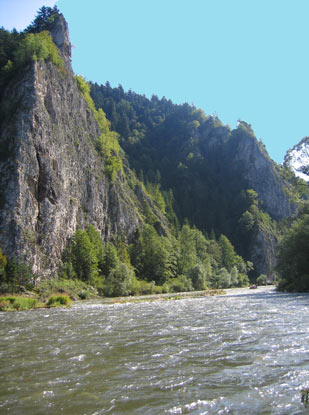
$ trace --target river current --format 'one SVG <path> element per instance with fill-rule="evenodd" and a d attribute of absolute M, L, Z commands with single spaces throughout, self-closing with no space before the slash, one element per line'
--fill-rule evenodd
<path fill-rule="evenodd" d="M 72 309 L 48 309 L 0 314 L 0 414 L 31 415 L 92 415 L 111 414 L 150 415 L 179 414 L 276 414 L 281 415 L 308 414 L 309 410 L 301 402 L 301 390 L 309 387 L 309 295 L 275 293 L 273 289 L 235 290 L 224 296 L 193 298 L 171 301 L 158 301 L 107 305 L 98 301 L 75 303 Z"/>

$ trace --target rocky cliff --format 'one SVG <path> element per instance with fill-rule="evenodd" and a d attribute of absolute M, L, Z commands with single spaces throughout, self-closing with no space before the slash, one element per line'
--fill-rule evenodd
<path fill-rule="evenodd" d="M 3 100 L 10 104 L 10 116 L 6 118 L 2 124 L 0 140 L 0 146 L 6 150 L 0 164 L 1 199 L 0 224 L 0 246 L 6 255 L 25 259 L 32 267 L 34 272 L 47 276 L 52 275 L 60 264 L 62 252 L 67 242 L 77 228 L 92 224 L 98 229 L 104 240 L 120 234 L 130 239 L 137 227 L 143 224 L 143 205 L 147 203 L 163 228 L 165 224 L 164 220 L 137 184 L 129 186 L 127 180 L 131 174 L 124 159 L 124 171 L 118 173 L 113 181 L 103 173 L 102 163 L 94 144 L 101 132 L 92 112 L 87 103 L 81 95 L 72 71 L 70 62 L 71 50 L 67 25 L 62 15 L 58 15 L 50 31 L 64 61 L 64 68 L 59 68 L 49 61 L 38 60 L 23 68 L 22 75 L 12 79 L 5 89 Z"/>
<path fill-rule="evenodd" d="M 257 192 L 264 211 L 268 213 L 271 217 L 277 220 L 291 216 L 295 211 L 296 207 L 287 195 L 286 189 L 290 187 L 290 183 L 280 176 L 280 169 L 270 158 L 265 148 L 262 143 L 258 142 L 250 125 L 242 121 L 234 131 L 226 127 L 212 128 L 211 127 L 204 129 L 202 135 L 203 151 L 208 160 L 215 159 L 224 166 L 225 175 L 227 185 L 232 178 L 236 178 L 238 182 L 238 189 L 253 189 Z"/>
<path fill-rule="evenodd" d="M 240 121 L 237 129 L 231 131 L 228 127 L 210 128 L 203 131 L 203 152 L 207 154 L 208 160 L 219 160 L 223 166 L 226 186 L 234 189 L 235 198 L 243 189 L 253 189 L 257 194 L 256 208 L 269 215 L 269 219 L 262 213 L 255 217 L 255 225 L 248 232 L 250 236 L 242 237 L 238 246 L 242 254 L 253 262 L 255 266 L 255 271 L 257 275 L 262 273 L 271 276 L 276 264 L 276 248 L 278 235 L 272 225 L 271 220 L 279 221 L 292 215 L 296 212 L 296 205 L 289 196 L 288 191 L 291 185 L 282 175 L 279 166 L 271 160 L 263 144 L 257 140 L 249 124 Z M 236 210 L 236 218 L 239 214 L 238 227 L 243 223 L 241 216 L 241 209 Z M 248 206 L 249 212 L 254 213 L 254 209 Z M 231 198 L 231 207 L 234 202 Z M 232 231 L 237 233 L 237 228 Z"/>

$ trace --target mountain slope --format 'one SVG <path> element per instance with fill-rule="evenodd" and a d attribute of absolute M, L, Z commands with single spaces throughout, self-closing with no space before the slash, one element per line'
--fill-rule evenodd
<path fill-rule="evenodd" d="M 148 196 L 143 192 L 126 165 L 125 158 L 122 162 L 123 168 L 112 180 L 105 171 L 106 161 L 97 150 L 97 144 L 102 132 L 93 112 L 79 90 L 71 68 L 70 59 L 71 47 L 66 23 L 62 15 L 58 15 L 50 28 L 53 39 L 59 50 L 64 64 L 57 67 L 50 59 L 40 59 L 29 62 L 10 82 L 4 90 L 3 101 L 10 104 L 9 115 L 2 120 L 0 143 L 1 152 L 0 175 L 1 186 L 0 237 L 0 245 L 6 255 L 23 258 L 31 264 L 33 271 L 42 275 L 53 275 L 61 262 L 62 253 L 69 239 L 79 227 L 83 228 L 92 223 L 104 239 L 110 239 L 118 234 L 125 235 L 126 241 L 132 238 L 136 228 L 141 226 L 145 220 L 143 211 L 146 204 L 163 229 L 167 227 L 167 222 Z M 128 184 L 127 178 L 131 178 L 131 188 Z"/>
<path fill-rule="evenodd" d="M 296 212 L 296 203 L 291 199 L 295 186 L 287 177 L 284 170 L 270 159 L 262 143 L 258 142 L 249 124 L 241 121 L 235 131 L 223 125 L 217 117 L 207 116 L 200 110 L 187 104 L 176 105 L 164 98 L 160 100 L 155 95 L 150 100 L 131 91 L 125 93 L 121 86 L 113 89 L 108 83 L 104 85 L 92 84 L 91 93 L 97 107 L 102 107 L 110 121 L 112 126 L 121 136 L 121 143 L 127 154 L 130 164 L 145 182 L 160 183 L 164 192 L 171 189 L 174 197 L 174 209 L 181 223 L 186 219 L 198 228 L 209 233 L 214 230 L 218 237 L 222 232 L 228 236 L 241 254 L 248 260 L 254 261 L 257 274 L 264 273 L 271 274 L 275 264 L 275 251 L 278 235 L 276 222 L 288 217 Z"/>

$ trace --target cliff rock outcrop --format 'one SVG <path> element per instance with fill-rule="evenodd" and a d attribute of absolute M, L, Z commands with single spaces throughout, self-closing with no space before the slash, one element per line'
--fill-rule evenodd
<path fill-rule="evenodd" d="M 1 199 L 0 224 L 0 246 L 6 255 L 25 259 L 32 267 L 34 272 L 47 276 L 52 275 L 61 262 L 61 255 L 69 239 L 78 228 L 92 224 L 99 230 L 104 240 L 118 234 L 126 235 L 127 240 L 131 238 L 136 228 L 142 225 L 143 203 L 147 203 L 164 227 L 165 222 L 146 195 L 140 190 L 130 189 L 126 177 L 131 174 L 124 160 L 126 174 L 119 172 L 113 182 L 104 174 L 102 163 L 93 143 L 102 134 L 91 110 L 79 91 L 70 63 L 71 49 L 67 25 L 62 15 L 58 15 L 54 22 L 51 33 L 64 61 L 64 68 L 59 68 L 50 62 L 42 60 L 35 61 L 24 68 L 22 76 L 12 80 L 6 88 L 3 99 L 10 103 L 11 112 L 9 118 L 3 122 L 0 139 L 0 145 L 8 149 L 0 164 Z"/>
<path fill-rule="evenodd" d="M 227 188 L 230 182 L 235 188 L 235 194 L 245 189 L 252 189 L 257 193 L 259 209 L 263 212 L 267 213 L 272 220 L 279 221 L 290 216 L 296 212 L 296 204 L 292 202 L 286 190 L 292 185 L 280 175 L 280 169 L 270 158 L 262 143 L 256 139 L 250 125 L 244 122 L 240 122 L 237 129 L 231 131 L 221 128 L 219 136 L 215 133 L 211 140 L 205 139 L 206 151 L 209 157 L 220 159 L 224 167 Z M 254 226 L 250 232 L 251 235 L 249 239 L 244 238 L 245 243 L 238 247 L 243 254 L 254 263 L 256 275 L 263 274 L 271 276 L 275 268 L 276 262 L 276 254 L 277 236 L 270 222 L 265 224 L 262 219 L 256 217 Z M 223 137 L 221 131 L 225 131 Z"/>

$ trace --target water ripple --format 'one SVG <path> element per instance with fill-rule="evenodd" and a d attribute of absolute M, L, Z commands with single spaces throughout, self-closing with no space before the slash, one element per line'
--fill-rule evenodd
<path fill-rule="evenodd" d="M 293 415 L 308 413 L 300 401 L 300 389 L 309 387 L 309 296 L 280 294 L 270 291 L 253 293 L 248 290 L 235 290 L 227 296 L 174 301 L 108 305 L 94 302 L 78 303 L 70 310 L 56 310 L 0 314 L 0 376 L 5 382 L 0 383 L 0 412 L 4 414 L 34 414 L 94 415 L 109 414 L 148 415 L 177 414 Z"/>

